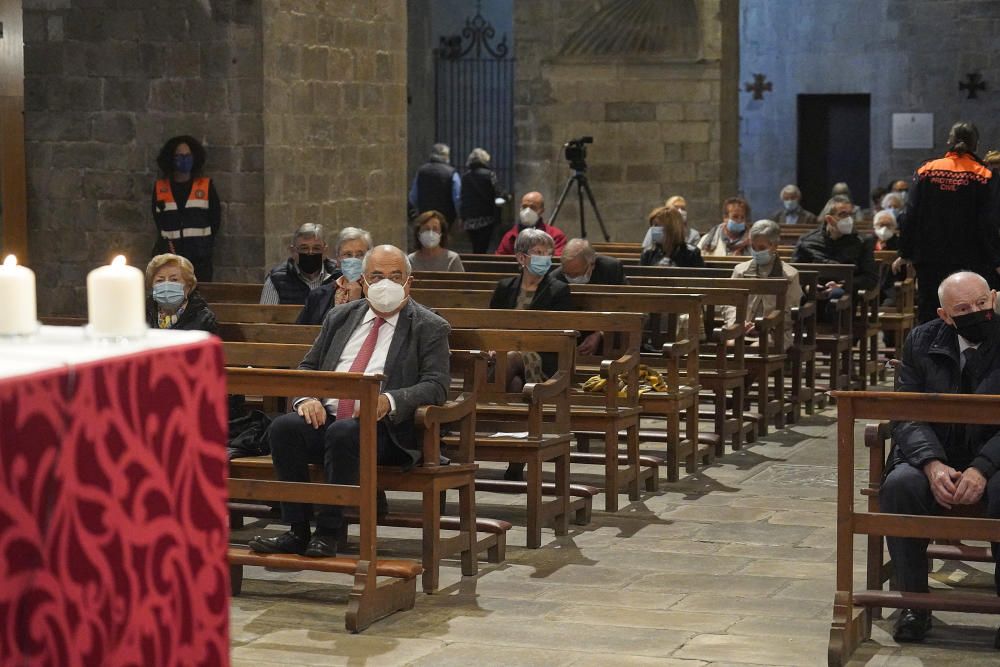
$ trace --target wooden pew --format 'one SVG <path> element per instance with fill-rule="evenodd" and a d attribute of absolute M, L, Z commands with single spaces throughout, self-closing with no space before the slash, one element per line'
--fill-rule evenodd
<path fill-rule="evenodd" d="M 293 305 L 230 304 L 226 303 L 210 303 L 210 307 L 219 322 L 240 322 L 266 324 L 294 324 L 301 310 L 301 306 Z"/>
<path fill-rule="evenodd" d="M 470 448 L 475 429 L 476 375 L 472 374 L 461 396 L 441 406 L 422 406 L 416 413 L 415 420 L 422 435 L 423 458 L 420 464 L 404 472 L 396 466 L 378 466 L 379 487 L 388 490 L 420 493 L 422 498 L 422 521 L 414 522 L 398 516 L 390 520 L 397 525 L 407 525 L 422 529 L 423 568 L 423 588 L 425 592 L 434 592 L 438 589 L 440 560 L 455 555 L 460 556 L 464 575 L 473 575 L 477 572 L 476 554 L 478 550 L 474 492 L 476 466 L 468 450 L 465 456 L 448 465 L 440 465 L 440 433 L 443 425 L 451 425 L 461 433 L 462 440 Z M 257 368 L 295 368 L 312 345 L 295 344 L 226 342 L 224 349 L 227 367 L 251 365 Z M 230 473 L 237 477 L 260 479 L 275 479 L 271 456 L 235 458 L 230 463 Z M 442 538 L 441 497 L 447 490 L 458 490 L 460 504 L 458 536 L 454 538 Z M 312 473 L 318 483 L 324 480 L 322 466 L 312 466 Z M 389 519 L 383 518 L 382 524 L 389 525 Z M 267 396 L 272 394 L 266 391 L 259 394 Z M 328 395 L 303 393 L 298 395 Z M 315 371 L 299 371 L 307 374 Z"/>
<path fill-rule="evenodd" d="M 197 288 L 202 297 L 209 303 L 259 303 L 263 286 L 262 284 L 248 283 L 214 282 L 199 282 Z"/>
<path fill-rule="evenodd" d="M 992 589 L 986 594 L 960 593 L 941 591 L 918 593 L 882 590 L 886 575 L 881 544 L 883 535 L 954 541 L 962 540 L 993 541 L 1000 532 L 1000 520 L 951 515 L 941 516 L 920 516 L 879 513 L 878 495 L 886 453 L 884 449 L 887 426 L 873 423 L 866 428 L 865 441 L 869 448 L 869 483 L 860 493 L 868 498 L 867 512 L 855 510 L 855 481 L 854 438 L 856 420 L 912 420 L 935 423 L 1000 424 L 1000 396 L 837 391 L 838 425 L 837 563 L 836 587 L 828 651 L 829 665 L 845 666 L 856 648 L 871 635 L 873 612 L 885 607 L 1000 614 L 1000 600 Z M 866 535 L 868 539 L 867 590 L 854 590 L 854 535 Z M 982 559 L 983 553 L 969 552 L 946 545 L 931 545 L 928 556 Z"/>
<path fill-rule="evenodd" d="M 414 606 L 416 577 L 423 570 L 418 562 L 407 560 L 387 560 L 377 557 L 376 494 L 378 481 L 376 459 L 376 406 L 382 378 L 378 375 L 229 368 L 226 373 L 229 389 L 233 393 L 278 395 L 288 397 L 302 395 L 322 395 L 358 400 L 361 429 L 359 485 L 340 485 L 282 482 L 270 480 L 229 478 L 229 496 L 254 500 L 277 500 L 323 504 L 353 505 L 359 507 L 360 525 L 359 553 L 357 557 L 309 558 L 292 554 L 257 554 L 244 547 L 233 546 L 228 549 L 233 595 L 240 594 L 244 565 L 252 565 L 281 569 L 301 570 L 306 569 L 347 574 L 354 576 L 354 584 L 349 597 L 346 627 L 351 632 L 360 632 L 379 619 Z M 391 581 L 379 583 L 378 576 L 390 577 Z"/>
<path fill-rule="evenodd" d="M 596 432 L 605 442 L 604 454 L 573 453 L 570 457 L 570 463 L 603 465 L 605 469 L 606 510 L 617 511 L 617 489 L 625 488 L 631 500 L 638 499 L 640 482 L 644 481 L 648 489 L 654 490 L 658 487 L 657 474 L 661 461 L 653 457 L 639 458 L 639 417 L 637 375 L 643 327 L 643 315 L 638 313 L 618 313 L 464 309 L 439 308 L 435 310 L 455 328 L 474 328 L 487 321 L 492 328 L 516 330 L 546 329 L 602 332 L 605 346 L 598 354 L 587 356 L 576 354 L 573 370 L 574 381 L 579 384 L 596 374 L 607 381 L 602 393 L 583 392 L 574 386 L 570 396 L 570 428 L 575 434 Z M 625 432 L 626 452 L 619 454 L 619 440 L 621 432 Z M 626 384 L 621 396 L 618 380 L 619 376 L 627 376 Z M 649 464 L 640 472 L 642 462 Z"/>

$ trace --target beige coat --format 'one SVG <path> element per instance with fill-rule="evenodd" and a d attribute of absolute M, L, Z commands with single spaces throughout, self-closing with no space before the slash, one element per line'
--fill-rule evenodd
<path fill-rule="evenodd" d="M 797 270 L 786 262 L 781 262 L 782 274 L 790 281 L 786 292 L 785 309 L 784 344 L 783 350 L 787 350 L 793 343 L 793 334 L 791 318 L 791 309 L 799 305 L 803 294 L 800 285 Z M 756 318 L 765 316 L 776 308 L 776 298 L 771 296 L 756 294 L 751 294 L 748 301 L 747 318 L 751 322 Z M 762 278 L 770 276 L 758 274 L 756 264 L 751 260 L 736 265 L 733 271 L 732 278 Z M 736 315 L 736 309 L 730 306 L 723 309 L 723 314 L 727 325 L 735 325 Z"/>

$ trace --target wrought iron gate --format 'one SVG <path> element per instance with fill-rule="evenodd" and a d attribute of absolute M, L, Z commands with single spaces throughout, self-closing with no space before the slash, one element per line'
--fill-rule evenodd
<path fill-rule="evenodd" d="M 453 165 L 461 167 L 472 148 L 481 147 L 491 154 L 491 165 L 496 173 L 499 187 L 509 193 L 513 188 L 513 158 L 514 146 L 513 103 L 514 61 L 505 35 L 494 45 L 495 29 L 477 10 L 476 15 L 468 19 L 460 34 L 440 38 L 439 47 L 435 51 L 435 140 L 450 145 Z"/>

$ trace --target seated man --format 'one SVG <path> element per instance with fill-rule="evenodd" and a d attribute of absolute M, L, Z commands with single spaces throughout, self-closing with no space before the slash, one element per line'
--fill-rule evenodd
<path fill-rule="evenodd" d="M 561 256 L 566 240 L 565 234 L 559 229 L 554 226 L 546 224 L 543 219 L 544 207 L 544 199 L 540 192 L 529 192 L 522 197 L 521 206 L 518 222 L 504 234 L 495 252 L 496 255 L 515 255 L 515 243 L 520 232 L 527 228 L 534 228 L 547 234 L 553 239 L 555 246 L 554 256 Z"/>
<path fill-rule="evenodd" d="M 801 236 L 795 248 L 792 258 L 792 263 L 818 263 L 849 264 L 854 266 L 853 283 L 854 291 L 870 289 L 878 284 L 878 271 L 873 252 L 874 240 L 870 237 L 860 238 L 855 231 L 853 215 L 855 207 L 849 198 L 843 195 L 833 195 L 818 217 L 822 224 L 819 228 Z M 818 296 L 820 298 L 838 298 L 844 286 L 830 280 Z"/>
<path fill-rule="evenodd" d="M 362 298 L 361 267 L 362 259 L 372 247 L 372 238 L 368 231 L 354 227 L 346 227 L 339 233 L 335 249 L 335 254 L 341 274 L 335 281 L 326 283 L 310 292 L 295 324 L 321 325 L 326 314 L 335 306 Z"/>
<path fill-rule="evenodd" d="M 792 346 L 794 335 L 791 316 L 792 309 L 799 306 L 803 295 L 797 269 L 780 260 L 778 253 L 781 232 L 778 224 L 771 220 L 758 220 L 750 229 L 752 259 L 734 266 L 732 278 L 785 278 L 788 282 L 785 303 L 785 322 L 782 346 L 779 351 L 784 351 Z M 756 318 L 768 315 L 776 307 L 776 297 L 758 294 L 752 294 L 749 299 L 747 311 L 746 335 L 751 338 L 758 338 L 754 323 Z M 736 307 L 726 306 L 723 313 L 727 326 L 735 325 Z M 773 345 L 779 341 L 770 341 Z"/>
<path fill-rule="evenodd" d="M 627 284 L 624 272 L 624 267 L 621 261 L 612 257 L 597 254 L 591 245 L 586 239 L 575 238 L 568 241 L 565 246 L 561 258 L 561 266 L 553 271 L 552 277 L 570 284 L 622 285 Z"/>
<path fill-rule="evenodd" d="M 346 372 L 385 373 L 384 386 L 378 400 L 377 452 L 379 464 L 411 467 L 422 457 L 414 422 L 414 413 L 419 406 L 444 403 L 450 381 L 447 321 L 409 299 L 411 269 L 405 253 L 392 245 L 381 245 L 366 255 L 363 264 L 363 289 L 366 298 L 336 307 L 324 321 L 321 332 L 298 369 Z M 323 463 L 328 484 L 355 484 L 359 473 L 359 428 L 354 401 L 306 396 L 293 401 L 294 411 L 275 419 L 268 432 L 277 479 L 284 481 L 309 482 L 309 463 Z M 315 535 L 310 535 L 311 506 L 298 503 L 282 503 L 282 520 L 290 525 L 290 531 L 276 537 L 254 537 L 248 546 L 259 553 L 295 553 L 315 557 L 336 556 L 337 542 L 347 535 L 340 506 L 324 506 L 318 509 Z"/>
<path fill-rule="evenodd" d="M 995 426 L 987 426 L 899 421 L 893 423 L 892 437 L 894 446 L 887 463 L 887 472 L 878 495 L 882 512 L 915 515 L 933 515 L 957 505 L 974 505 L 985 499 L 988 517 L 1000 519 L 1000 475 L 995 474 L 1000 466 L 1000 434 Z M 1000 333 L 995 312 L 996 293 L 980 275 L 964 271 L 948 276 L 938 288 L 939 301 L 938 318 L 913 329 L 906 342 L 898 380 L 898 392 L 1000 394 Z M 887 537 L 897 590 L 928 593 L 927 539 Z M 903 608 L 892 633 L 895 641 L 921 641 L 931 626 L 930 611 Z M 1000 543 L 992 543 L 994 557 L 1000 560 Z M 1000 593 L 1000 578 L 995 580 Z"/>
<path fill-rule="evenodd" d="M 747 201 L 740 197 L 730 197 L 724 203 L 722 209 L 723 218 L 721 223 L 712 228 L 701 237 L 698 247 L 703 257 L 724 256 L 748 256 L 750 242 L 747 227 L 747 221 L 750 216 L 750 207 Z"/>
<path fill-rule="evenodd" d="M 323 228 L 321 224 L 305 223 L 299 227 L 293 236 L 289 249 L 289 259 L 271 269 L 264 283 L 260 299 L 261 304 L 293 304 L 304 305 L 311 290 L 334 281 L 341 275 L 335 264 L 326 257 L 327 245 L 323 237 Z"/>
<path fill-rule="evenodd" d="M 782 203 L 782 208 L 777 211 L 772 215 L 772 219 L 779 224 L 798 224 L 811 226 L 816 224 L 816 215 L 800 206 L 801 192 L 797 186 L 793 184 L 788 184 L 781 190 L 780 195 Z"/>

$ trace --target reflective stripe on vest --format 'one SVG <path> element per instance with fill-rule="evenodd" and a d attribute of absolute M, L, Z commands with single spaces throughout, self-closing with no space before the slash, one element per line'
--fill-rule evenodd
<path fill-rule="evenodd" d="M 189 197 L 185 205 L 185 209 L 198 209 L 207 212 L 209 208 L 209 201 L 210 179 L 206 177 L 199 177 L 193 181 Z M 155 186 L 157 203 L 162 204 L 161 212 L 178 212 L 178 207 L 171 190 L 171 185 L 169 179 L 157 179 Z M 203 227 L 188 227 L 177 230 L 161 230 L 161 236 L 165 239 L 172 240 L 191 237 L 207 237 L 212 235 L 212 230 L 210 226 Z"/>
<path fill-rule="evenodd" d="M 162 231 L 161 234 L 163 238 L 173 240 L 182 238 L 199 237 L 205 237 L 213 235 L 210 225 L 209 227 L 197 228 L 184 228 L 183 230 L 171 231 Z"/>

